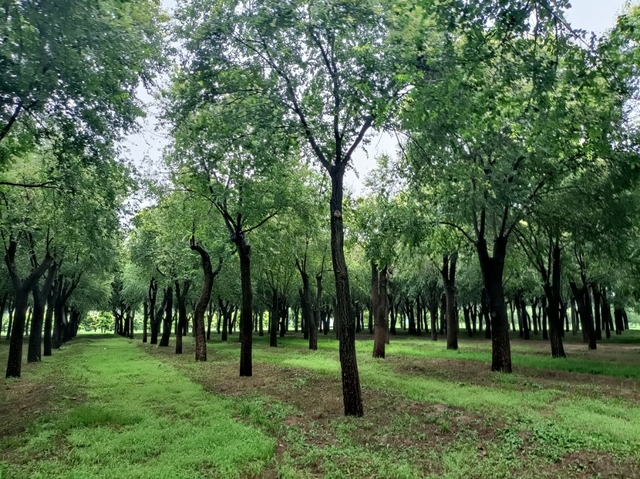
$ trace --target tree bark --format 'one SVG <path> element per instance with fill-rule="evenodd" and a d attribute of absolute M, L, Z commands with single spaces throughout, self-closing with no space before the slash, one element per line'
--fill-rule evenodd
<path fill-rule="evenodd" d="M 172 326 L 173 302 L 173 290 L 171 286 L 168 286 L 165 293 L 166 297 L 165 315 L 163 323 L 163 330 L 161 338 L 159 343 L 159 347 L 168 347 L 171 333 Z"/>
<path fill-rule="evenodd" d="M 447 350 L 458 350 L 458 323 L 456 315 L 455 300 L 455 281 L 457 258 L 457 253 L 450 256 L 446 255 L 443 258 L 443 267 L 441 271 L 444 285 L 446 302 L 447 341 Z"/>
<path fill-rule="evenodd" d="M 355 343 L 355 327 L 351 304 L 348 271 L 344 253 L 343 202 L 343 186 L 344 164 L 331 169 L 330 174 L 332 181 L 332 191 L 330 203 L 331 227 L 331 246 L 335 285 L 337 308 L 335 315 L 340 317 L 340 343 L 339 347 L 343 394 L 344 413 L 348 416 L 362 416 L 364 411 L 357 361 Z"/>
<path fill-rule="evenodd" d="M 579 289 L 576 283 L 572 281 L 570 282 L 570 286 L 575 297 L 583 328 L 587 336 L 588 346 L 589 350 L 596 350 L 597 346 L 594 328 L 590 297 L 588 290 L 588 286 L 584 284 Z"/>
<path fill-rule="evenodd" d="M 253 301 L 253 294 L 251 280 L 251 247 L 246 241 L 244 233 L 236 235 L 236 244 L 240 260 L 242 299 L 242 304 L 240 322 L 240 340 L 241 344 L 240 365 L 240 377 L 248 377 L 252 376 L 252 323 Z"/>
<path fill-rule="evenodd" d="M 210 304 L 211 294 L 215 278 L 222 266 L 222 259 L 220 259 L 217 269 L 214 271 L 211 263 L 210 256 L 207 251 L 195 242 L 195 238 L 192 237 L 190 247 L 200 255 L 204 278 L 203 288 L 199 299 L 196 304 L 194 312 L 195 354 L 195 361 L 207 361 L 207 354 L 205 332 L 205 315 L 207 308 Z M 210 335 L 212 313 L 209 318 L 207 335 Z"/>
<path fill-rule="evenodd" d="M 387 283 L 388 279 L 387 274 L 387 268 L 386 266 L 379 272 L 379 280 L 377 281 L 378 291 L 376 295 L 377 310 L 375 316 L 374 341 L 373 358 L 385 358 L 385 350 L 387 331 L 386 325 L 387 319 Z M 373 280 L 372 282 L 372 292 L 373 290 Z"/>
<path fill-rule="evenodd" d="M 482 238 L 476 242 L 476 246 L 479 256 L 480 264 L 483 276 L 483 280 L 489 303 L 492 346 L 492 371 L 512 372 L 511 354 L 509 334 L 509 326 L 506 305 L 504 300 L 503 283 L 504 260 L 506 255 L 507 239 L 503 237 L 498 237 L 494 239 L 493 257 L 489 257 L 486 240 Z"/>
<path fill-rule="evenodd" d="M 183 350 L 183 338 L 185 331 L 185 325 L 187 324 L 186 299 L 190 286 L 190 281 L 184 281 L 182 289 L 180 286 L 179 281 L 175 280 L 175 285 L 176 297 L 178 305 L 178 320 L 176 328 L 176 347 L 175 354 L 182 354 Z"/>

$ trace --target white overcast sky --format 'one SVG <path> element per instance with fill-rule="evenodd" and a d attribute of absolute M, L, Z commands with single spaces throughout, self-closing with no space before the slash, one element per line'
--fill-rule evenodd
<path fill-rule="evenodd" d="M 599 34 L 604 33 L 614 25 L 616 18 L 628 0 L 573 0 L 571 9 L 567 12 L 566 16 L 573 28 L 585 30 Z M 160 164 L 162 149 L 169 141 L 165 133 L 157 130 L 155 117 L 151 113 L 144 123 L 143 132 L 130 137 L 125 145 L 128 150 L 128 154 L 145 176 L 154 176 Z M 395 140 L 385 135 L 379 135 L 372 139 L 370 144 L 366 148 L 362 148 L 354 157 L 354 163 L 358 176 L 352 171 L 347 173 L 345 184 L 357 191 L 362 190 L 362 181 L 366 175 L 375 165 L 375 157 L 381 153 L 395 154 Z M 175 7 L 175 0 L 162 0 L 164 7 L 169 10 Z M 145 93 L 143 100 L 151 106 L 151 97 Z"/>

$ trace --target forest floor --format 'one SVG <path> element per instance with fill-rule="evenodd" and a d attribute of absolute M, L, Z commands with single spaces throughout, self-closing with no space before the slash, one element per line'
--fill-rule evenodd
<path fill-rule="evenodd" d="M 255 337 L 253 378 L 238 378 L 239 343 L 235 334 L 227 342 L 209 341 L 207 363 L 195 363 L 193 339 L 185 338 L 185 355 L 174 355 L 173 343 L 167 349 L 108 335 L 81 335 L 38 365 L 24 364 L 22 380 L 5 380 L 0 387 L 0 478 L 155 478 L 236 477 L 295 478 L 314 477 L 437 478 L 640 478 L 640 332 L 634 331 L 601 343 L 597 351 L 589 352 L 577 337 L 566 336 L 567 360 L 551 360 L 547 341 L 513 339 L 514 374 L 490 373 L 490 344 L 487 340 L 460 338 L 460 351 L 446 351 L 444 342 L 400 335 L 392 337 L 385 360 L 371 358 L 372 342 L 370 334 L 358 335 L 357 347 L 365 410 L 364 418 L 343 418 L 337 343 L 332 336 L 319 336 L 319 351 L 309 352 L 300 334 L 278 339 L 278 348 L 269 348 L 268 337 Z M 5 364 L 8 347 L 4 339 L 0 345 L 0 364 Z"/>

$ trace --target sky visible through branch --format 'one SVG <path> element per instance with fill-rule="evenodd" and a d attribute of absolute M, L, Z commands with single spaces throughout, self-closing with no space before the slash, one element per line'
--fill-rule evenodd
<path fill-rule="evenodd" d="M 130 136 L 125 143 L 129 156 L 144 177 L 156 177 L 163 174 L 162 159 L 163 148 L 169 143 L 169 136 L 167 132 L 159 129 L 152 96 L 141 88 L 141 97 L 149 109 L 149 114 L 143 125 L 142 131 L 138 134 Z M 621 13 L 628 0 L 572 0 L 572 7 L 567 13 L 567 18 L 574 29 L 582 29 L 599 35 L 614 26 L 617 15 Z M 381 154 L 395 155 L 397 142 L 396 138 L 388 134 L 377 133 L 372 136 L 368 145 L 359 148 L 352 160 L 353 169 L 347 172 L 345 179 L 345 186 L 357 193 L 363 190 L 363 183 L 366 176 L 375 166 L 375 158 Z M 161 0 L 165 9 L 172 10 L 176 5 L 176 0 Z"/>

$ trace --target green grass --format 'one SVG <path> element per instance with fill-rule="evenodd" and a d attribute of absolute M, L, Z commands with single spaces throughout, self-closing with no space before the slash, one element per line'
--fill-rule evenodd
<path fill-rule="evenodd" d="M 126 340 L 114 339 L 85 339 L 75 343 L 40 366 L 38 377 L 45 378 L 59 367 L 62 377 L 79 396 L 76 401 L 69 400 L 65 411 L 60 414 L 44 416 L 34 422 L 24 435 L 24 442 L 16 448 L 12 464 L 5 464 L 3 477 L 30 478 L 147 478 L 243 477 L 259 473 L 272 459 L 275 447 L 274 440 L 258 430 L 238 422 L 232 418 L 239 412 L 231 400 L 205 392 L 201 386 L 184 377 L 173 368 L 149 356 Z"/>

